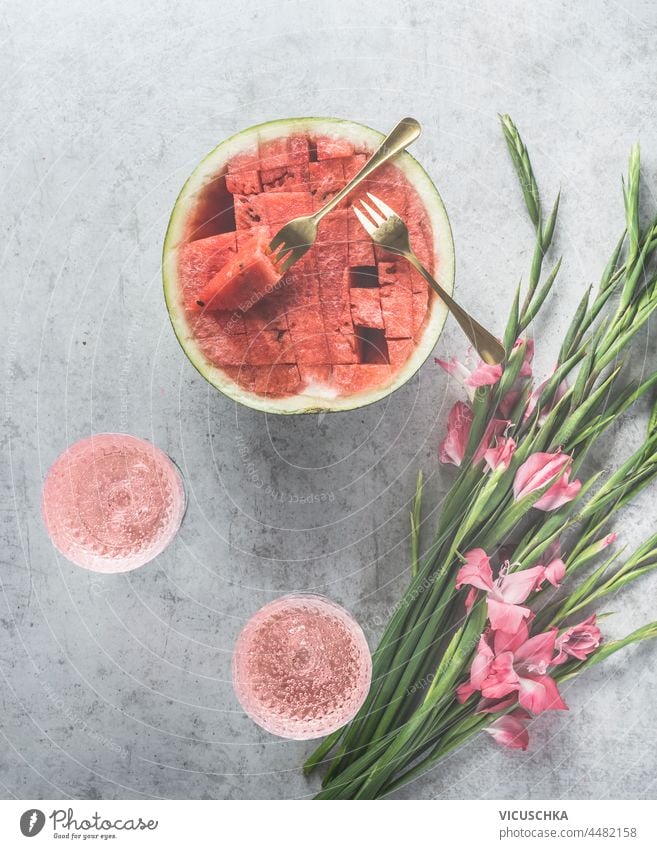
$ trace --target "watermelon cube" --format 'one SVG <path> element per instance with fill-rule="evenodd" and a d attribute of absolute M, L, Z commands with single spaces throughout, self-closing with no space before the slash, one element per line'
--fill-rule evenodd
<path fill-rule="evenodd" d="M 233 197 L 235 222 L 237 230 L 249 230 L 259 228 L 267 225 L 265 207 L 262 199 L 264 195 L 255 194 L 251 195 L 234 194 Z"/>
<path fill-rule="evenodd" d="M 253 147 L 240 152 L 229 159 L 227 165 L 227 170 L 229 174 L 237 173 L 245 171 L 258 171 L 260 164 L 257 147 Z"/>
<path fill-rule="evenodd" d="M 240 366 L 245 364 L 248 346 L 248 337 L 244 335 L 231 336 L 225 335 L 216 335 L 205 338 L 198 338 L 198 344 L 206 358 L 215 365 L 222 367 L 231 365 Z"/>
<path fill-rule="evenodd" d="M 367 160 L 366 156 L 362 154 L 349 156 L 341 160 L 343 167 L 345 181 L 347 182 L 353 178 L 361 169 Z"/>
<path fill-rule="evenodd" d="M 242 194 L 247 195 L 259 193 L 262 189 L 259 172 L 255 170 L 253 171 L 245 171 L 226 175 L 226 188 L 233 194 Z"/>
<path fill-rule="evenodd" d="M 332 369 L 332 380 L 335 386 L 345 394 L 351 394 L 366 390 L 371 387 L 382 388 L 388 383 L 392 375 L 392 370 L 389 364 L 360 364 L 358 365 L 334 365 Z"/>
<path fill-rule="evenodd" d="M 299 363 L 298 367 L 302 383 L 306 388 L 318 385 L 330 385 L 331 377 L 331 364 L 309 364 Z"/>
<path fill-rule="evenodd" d="M 413 295 L 409 289 L 399 285 L 387 285 L 381 287 L 381 308 L 383 315 L 386 337 L 395 339 L 404 338 L 413 338 Z"/>
<path fill-rule="evenodd" d="M 300 376 L 298 368 L 295 364 L 276 364 L 269 367 L 257 369 L 255 391 L 259 394 L 261 394 L 279 397 L 295 393 L 299 390 L 300 384 Z"/>
<path fill-rule="evenodd" d="M 320 204 L 341 189 L 345 183 L 343 166 L 341 160 L 337 159 L 330 159 L 325 161 L 309 162 L 310 191 Z"/>
<path fill-rule="evenodd" d="M 197 309 L 196 304 L 199 294 L 212 277 L 224 266 L 236 250 L 236 244 L 235 233 L 224 233 L 187 243 L 180 248 L 178 255 L 178 271 L 182 286 L 185 309 Z"/>
<path fill-rule="evenodd" d="M 226 310 L 239 309 L 245 312 L 272 289 L 280 279 L 281 275 L 273 263 L 269 254 L 267 239 L 258 235 L 243 244 L 222 269 L 213 276 L 200 293 L 196 302 L 199 308 Z"/>
<path fill-rule="evenodd" d="M 289 328 L 293 338 L 297 337 L 306 337 L 324 333 L 324 323 L 320 304 L 318 303 L 307 305 L 294 307 L 290 309 L 287 316 Z"/>
<path fill-rule="evenodd" d="M 388 353 L 390 365 L 394 368 L 399 368 L 406 362 L 412 353 L 415 347 L 415 342 L 411 339 L 392 339 L 388 338 L 387 343 Z"/>
<path fill-rule="evenodd" d="M 350 298 L 351 314 L 354 325 L 371 328 L 383 329 L 384 325 L 383 316 L 381 311 L 380 290 L 377 288 L 350 288 Z"/>
<path fill-rule="evenodd" d="M 289 137 L 283 137 L 261 141 L 259 142 L 259 153 L 260 165 L 262 169 L 268 169 L 287 166 L 289 159 Z"/>
<path fill-rule="evenodd" d="M 322 300 L 321 304 L 324 326 L 327 334 L 332 334 L 337 333 L 350 335 L 354 333 L 354 327 L 351 315 L 349 300 L 347 298 L 334 300 Z"/>
<path fill-rule="evenodd" d="M 349 235 L 349 217 L 350 213 L 346 210 L 337 209 L 332 211 L 319 222 L 316 244 L 319 245 L 323 244 L 348 243 Z"/>
<path fill-rule="evenodd" d="M 327 333 L 326 338 L 329 360 L 333 364 L 356 364 L 360 362 L 360 346 L 358 338 L 354 333 Z"/>
<path fill-rule="evenodd" d="M 318 304 L 320 299 L 319 275 L 315 272 L 306 272 L 296 264 L 286 273 L 280 284 L 280 301 L 284 308 L 289 310 L 299 306 L 310 304 Z"/>
<path fill-rule="evenodd" d="M 255 392 L 257 375 L 259 369 L 256 367 L 243 365 L 241 366 L 225 366 L 223 369 L 231 379 L 244 389 L 248 391 Z"/>
<path fill-rule="evenodd" d="M 375 266 L 374 244 L 371 238 L 366 232 L 352 211 L 349 211 L 348 216 L 349 263 L 350 267 L 363 266 Z"/>
<path fill-rule="evenodd" d="M 289 163 L 296 164 L 308 163 L 310 158 L 310 149 L 308 137 L 298 134 L 290 137 L 289 142 Z"/>
<path fill-rule="evenodd" d="M 243 314 L 243 323 L 246 333 L 253 336 L 264 330 L 288 330 L 286 310 L 279 297 L 277 297 L 278 289 L 277 289 L 264 297 Z"/>
<path fill-rule="evenodd" d="M 317 160 L 323 160 L 353 156 L 354 148 L 352 143 L 345 139 L 326 136 L 318 136 L 315 140 L 317 156 Z"/>
<path fill-rule="evenodd" d="M 307 192 L 294 192 L 281 191 L 277 192 L 266 192 L 258 197 L 258 207 L 262 212 L 263 218 L 273 232 L 294 218 L 312 213 L 312 196 Z"/>
<path fill-rule="evenodd" d="M 299 164 L 293 164 L 277 168 L 263 170 L 260 172 L 259 179 L 265 192 L 274 192 L 278 191 L 293 192 L 308 192 L 309 175 L 307 162 Z"/>
<path fill-rule="evenodd" d="M 317 245 L 315 249 L 317 253 L 319 273 L 320 296 L 321 300 L 342 300 L 348 295 L 350 284 L 348 264 L 348 245 L 345 241 L 340 243 Z"/>
<path fill-rule="evenodd" d="M 417 337 L 423 325 L 427 315 L 430 293 L 426 291 L 424 292 L 414 292 L 412 296 L 412 313 L 413 321 L 412 325 L 414 338 Z"/>
<path fill-rule="evenodd" d="M 273 364 L 290 363 L 295 362 L 294 353 L 289 332 L 284 330 L 265 330 L 249 338 L 244 357 L 244 362 L 249 365 L 260 366 L 269 366 Z"/>
<path fill-rule="evenodd" d="M 189 325 L 195 337 L 202 339 L 206 339 L 221 335 L 237 336 L 243 335 L 247 332 L 244 318 L 240 311 L 222 311 L 204 310 L 200 312 L 191 312 L 187 314 Z"/>
<path fill-rule="evenodd" d="M 396 256 L 395 260 L 379 263 L 377 267 L 378 271 L 378 277 L 381 287 L 390 286 L 396 286 L 404 289 L 410 293 L 413 292 L 410 277 L 410 267 L 405 259 Z"/>
<path fill-rule="evenodd" d="M 325 334 L 323 332 L 317 335 L 295 338 L 292 343 L 295 359 L 298 364 L 318 365 L 330 363 L 330 357 L 328 345 Z"/>

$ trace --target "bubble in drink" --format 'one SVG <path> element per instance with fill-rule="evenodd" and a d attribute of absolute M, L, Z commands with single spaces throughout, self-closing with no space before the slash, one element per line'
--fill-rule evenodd
<path fill-rule="evenodd" d="M 168 456 L 147 441 L 126 434 L 99 434 L 78 441 L 58 458 L 48 472 L 42 491 L 42 514 L 49 535 L 56 548 L 75 564 L 94 571 L 108 573 L 129 571 L 149 562 L 167 547 L 178 531 L 185 511 L 186 501 L 183 481 L 177 468 Z"/>
<path fill-rule="evenodd" d="M 273 734 L 291 739 L 309 739 L 323 736 L 343 726 L 355 715 L 365 699 L 371 682 L 372 664 L 367 642 L 360 626 L 342 607 L 320 596 L 299 594 L 282 597 L 261 608 L 247 623 L 237 641 L 233 657 L 233 683 L 237 697 L 245 711 L 257 724 Z"/>

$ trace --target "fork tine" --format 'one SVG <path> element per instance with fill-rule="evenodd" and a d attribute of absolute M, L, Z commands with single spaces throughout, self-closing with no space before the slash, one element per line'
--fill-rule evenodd
<path fill-rule="evenodd" d="M 371 208 L 363 199 L 361 202 L 362 206 L 366 209 L 370 216 L 374 221 L 377 227 L 382 225 L 385 221 L 385 217 L 381 216 L 379 212 Z"/>
<path fill-rule="evenodd" d="M 353 204 L 352 209 L 361 224 L 368 234 L 372 236 L 376 229 L 376 226 Z"/>
<path fill-rule="evenodd" d="M 299 252 L 293 249 L 287 256 L 283 263 L 279 266 L 279 270 L 281 274 L 285 274 L 296 260 L 300 258 L 300 257 L 306 251 Z"/>
<path fill-rule="evenodd" d="M 281 234 L 283 230 L 279 230 L 277 234 L 273 237 L 269 244 L 269 248 L 272 253 L 280 246 L 285 243 L 285 239 Z"/>
<path fill-rule="evenodd" d="M 383 201 L 372 194 L 368 192 L 367 195 L 383 214 L 387 218 L 394 216 L 399 217 L 397 213 Z"/>

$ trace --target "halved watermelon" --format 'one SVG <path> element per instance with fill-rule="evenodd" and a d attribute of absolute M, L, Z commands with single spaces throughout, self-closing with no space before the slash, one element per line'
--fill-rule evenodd
<path fill-rule="evenodd" d="M 335 119 L 303 118 L 276 121 L 250 128 L 220 144 L 200 164 L 186 182 L 174 206 L 164 244 L 163 273 L 166 302 L 176 335 L 191 362 L 210 383 L 235 400 L 259 410 L 284 414 L 353 409 L 385 397 L 408 380 L 432 351 L 444 324 L 446 309 L 421 277 L 402 259 L 373 245 L 348 206 L 369 190 L 392 206 L 406 221 L 415 251 L 449 293 L 453 290 L 454 252 L 448 219 L 438 192 L 421 166 L 405 152 L 372 174 L 357 192 L 322 221 L 316 245 L 277 282 L 267 262 L 266 245 L 273 234 L 290 219 L 317 210 L 348 181 L 382 140 L 383 135 L 360 124 Z M 246 292 L 238 264 L 249 250 L 258 266 L 253 278 L 269 285 L 268 294 Z"/>

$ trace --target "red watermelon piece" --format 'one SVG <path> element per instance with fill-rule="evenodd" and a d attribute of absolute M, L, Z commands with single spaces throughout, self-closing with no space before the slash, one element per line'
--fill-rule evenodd
<path fill-rule="evenodd" d="M 413 295 L 409 289 L 400 285 L 387 285 L 381 287 L 381 308 L 383 315 L 385 330 L 386 338 L 413 338 Z"/>
<path fill-rule="evenodd" d="M 256 194 L 262 191 L 262 187 L 259 172 L 255 170 L 251 171 L 244 171 L 236 173 L 230 173 L 226 175 L 226 188 L 233 194 L 243 194 L 245 195 Z"/>
<path fill-rule="evenodd" d="M 196 305 L 203 309 L 221 309 L 225 310 L 240 309 L 245 312 L 258 301 L 270 292 L 282 276 L 272 262 L 268 249 L 268 240 L 260 235 L 256 235 L 249 241 L 245 242 L 220 271 L 216 273 L 199 294 Z"/>
<path fill-rule="evenodd" d="M 335 158 L 350 157 L 354 152 L 354 146 L 349 140 L 326 136 L 318 136 L 315 141 L 318 160 L 323 160 Z"/>
<path fill-rule="evenodd" d="M 344 172 L 341 160 L 337 159 L 330 159 L 328 160 L 309 163 L 309 185 L 311 194 L 321 203 L 341 189 L 345 184 Z"/>
<path fill-rule="evenodd" d="M 299 391 L 301 381 L 298 367 L 294 364 L 276 364 L 271 366 L 258 369 L 256 374 L 255 391 L 260 394 L 277 397 L 282 397 Z"/>
<path fill-rule="evenodd" d="M 218 235 L 190 242 L 182 246 L 178 255 L 178 271 L 181 281 L 184 299 L 185 309 L 198 310 L 196 303 L 200 293 L 210 280 L 228 261 L 236 251 L 236 242 L 235 233 L 224 233 Z"/>
<path fill-rule="evenodd" d="M 378 288 L 352 288 L 350 291 L 350 298 L 351 314 L 354 325 L 371 328 L 384 329 L 384 324 L 381 308 L 380 291 Z"/>
<path fill-rule="evenodd" d="M 389 381 L 393 373 L 391 366 L 384 364 L 359 364 L 357 365 L 334 365 L 332 369 L 332 381 L 334 385 L 346 394 L 363 391 L 372 387 L 380 388 Z"/>

